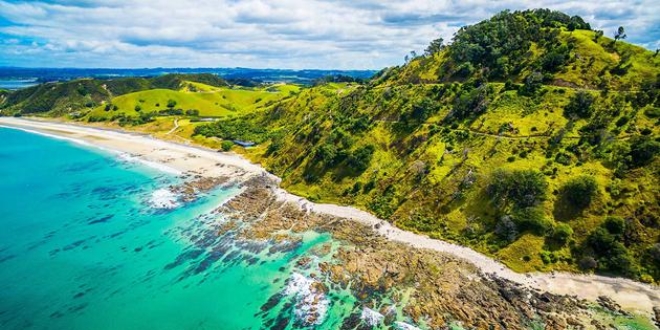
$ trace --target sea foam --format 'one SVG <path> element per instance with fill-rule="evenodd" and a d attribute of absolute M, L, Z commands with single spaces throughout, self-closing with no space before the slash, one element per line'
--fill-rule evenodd
<path fill-rule="evenodd" d="M 294 273 L 289 281 L 284 291 L 284 294 L 294 296 L 296 301 L 295 312 L 296 319 L 306 325 L 320 325 L 324 320 L 329 306 L 329 302 L 323 291 L 319 290 L 315 284 L 319 283 L 298 273 Z"/>
<path fill-rule="evenodd" d="M 369 308 L 365 307 L 364 307 L 361 313 L 361 319 L 370 326 L 375 326 L 379 324 L 384 318 L 385 317 L 381 314 Z"/>
<path fill-rule="evenodd" d="M 128 162 L 139 163 L 145 166 L 152 168 L 161 172 L 170 174 L 179 176 L 183 173 L 178 170 L 168 166 L 158 163 L 145 160 L 139 157 L 137 157 L 127 153 L 119 153 L 118 158 L 124 161 Z"/>
<path fill-rule="evenodd" d="M 403 322 L 395 322 L 395 325 L 398 330 L 422 330 L 419 328 Z"/>
<path fill-rule="evenodd" d="M 158 189 L 153 192 L 149 201 L 149 203 L 153 208 L 162 209 L 172 209 L 177 208 L 180 204 L 177 195 L 168 189 Z"/>

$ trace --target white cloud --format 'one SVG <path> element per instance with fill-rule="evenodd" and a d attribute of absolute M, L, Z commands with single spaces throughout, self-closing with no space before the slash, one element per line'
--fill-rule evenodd
<path fill-rule="evenodd" d="M 192 67 L 204 66 L 217 67 L 231 66 L 297 68 L 378 68 L 401 63 L 404 55 L 412 50 L 421 51 L 433 38 L 442 37 L 448 41 L 459 26 L 478 22 L 506 8 L 515 9 L 546 7 L 582 16 L 596 28 L 602 29 L 609 35 L 619 24 L 626 27 L 630 41 L 652 48 L 660 46 L 660 2 L 653 0 L 627 1 L 623 0 L 577 1 L 542 0 L 538 1 L 435 0 L 389 1 L 361 0 L 201 0 L 193 1 L 133 0 L 107 0 L 13 1 L 0 0 L 0 37 L 15 42 L 0 41 L 0 65 L 44 66 L 133 67 L 175 66 Z"/>

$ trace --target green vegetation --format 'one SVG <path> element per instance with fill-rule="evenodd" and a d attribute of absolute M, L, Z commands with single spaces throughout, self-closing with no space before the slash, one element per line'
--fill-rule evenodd
<path fill-rule="evenodd" d="M 221 149 L 226 152 L 231 150 L 234 145 L 234 144 L 232 141 L 228 140 L 223 140 L 221 144 Z"/>
<path fill-rule="evenodd" d="M 186 78 L 176 88 L 136 89 L 110 97 L 100 91 L 87 94 L 93 102 L 80 120 L 150 121 L 136 129 L 170 131 L 174 116 L 189 116 L 190 122 L 177 133 L 183 138 L 224 150 L 223 139 L 257 142 L 256 147 L 237 150 L 279 176 L 285 189 L 313 200 L 351 205 L 366 209 L 400 227 L 466 245 L 498 258 L 517 271 L 581 270 L 623 275 L 646 281 L 660 281 L 660 107 L 660 58 L 650 51 L 592 30 L 581 18 L 543 9 L 519 12 L 502 12 L 489 20 L 460 29 L 450 45 L 435 39 L 423 56 L 410 58 L 407 65 L 384 69 L 367 83 L 329 82 L 305 89 L 287 85 L 246 88 L 216 86 Z M 36 100 L 47 99 L 49 86 L 8 95 L 5 110 L 27 105 L 27 114 L 38 108 L 55 114 L 67 104 L 41 108 Z M 78 81 L 67 87 L 75 92 L 77 84 L 99 86 L 97 82 Z M 218 118 L 214 123 L 199 122 L 197 116 Z M 78 105 L 78 95 L 67 98 Z M 177 104 L 167 108 L 170 99 Z"/>

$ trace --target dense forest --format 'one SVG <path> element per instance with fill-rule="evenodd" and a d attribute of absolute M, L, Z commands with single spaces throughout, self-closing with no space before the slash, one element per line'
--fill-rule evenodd
<path fill-rule="evenodd" d="M 195 141 L 242 140 L 258 144 L 245 150 L 224 142 L 223 150 L 235 149 L 283 178 L 284 188 L 312 200 L 359 206 L 400 227 L 469 246 L 497 258 L 518 271 L 568 270 L 622 275 L 647 282 L 660 282 L 660 56 L 655 52 L 624 42 L 626 31 L 595 31 L 582 18 L 544 9 L 499 13 L 489 20 L 461 28 L 451 41 L 433 40 L 421 57 L 411 53 L 405 65 L 383 69 L 367 82 L 344 77 L 319 79 L 313 88 L 280 89 L 276 98 L 262 99 L 274 92 L 264 89 L 257 95 L 238 90 L 245 104 L 238 106 L 233 94 L 221 94 L 212 106 L 223 105 L 232 116 L 210 123 L 192 123 L 189 132 Z M 166 76 L 155 79 L 84 80 L 67 83 L 41 85 L 7 94 L 0 102 L 3 113 L 46 113 L 57 116 L 118 101 L 115 96 L 146 89 L 206 89 L 227 84 L 217 77 Z M 186 116 L 186 111 L 168 113 L 161 108 L 165 115 Z M 155 102 L 135 96 L 129 102 Z M 89 114 L 78 119 L 92 121 Z"/>

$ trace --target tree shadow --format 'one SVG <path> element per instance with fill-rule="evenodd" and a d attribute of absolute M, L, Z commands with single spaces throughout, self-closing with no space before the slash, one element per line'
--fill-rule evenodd
<path fill-rule="evenodd" d="M 566 222 L 574 219 L 582 215 L 584 209 L 573 206 L 567 195 L 564 193 L 560 192 L 559 197 L 554 203 L 553 214 L 555 220 L 562 221 Z"/>

